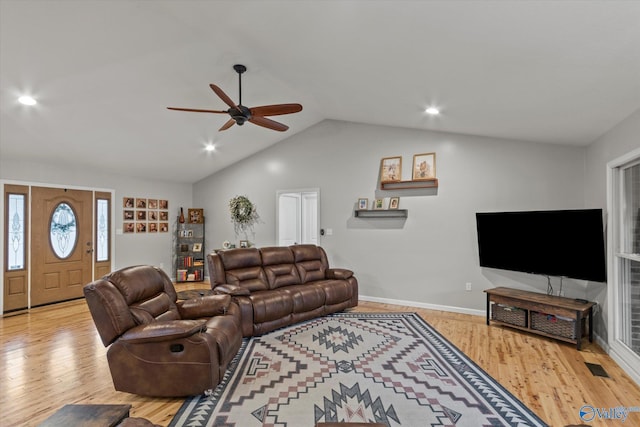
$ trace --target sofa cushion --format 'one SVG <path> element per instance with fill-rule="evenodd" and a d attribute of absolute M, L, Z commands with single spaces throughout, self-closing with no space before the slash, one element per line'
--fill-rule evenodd
<path fill-rule="evenodd" d="M 220 251 L 218 254 L 223 264 L 225 270 L 229 270 L 240 269 L 248 267 L 261 266 L 262 264 L 261 254 L 257 248 L 243 248 L 239 249 L 234 249 L 226 251 Z"/>
<path fill-rule="evenodd" d="M 149 299 L 161 293 L 166 293 L 164 279 L 166 275 L 161 273 L 154 268 L 150 268 L 147 266 L 132 266 L 113 272 L 104 278 L 115 285 L 123 296 L 128 305 Z"/>
<path fill-rule="evenodd" d="M 296 267 L 300 276 L 302 283 L 312 282 L 325 279 L 325 269 L 322 263 L 318 260 L 314 260 L 312 261 L 305 261 L 296 263 Z"/>
<path fill-rule="evenodd" d="M 262 268 L 258 266 L 254 267 L 250 267 L 226 271 L 226 282 L 231 285 L 235 285 L 247 289 L 252 292 L 262 290 L 267 290 L 268 286 L 266 276 Z"/>
<path fill-rule="evenodd" d="M 162 292 L 146 300 L 131 304 L 130 309 L 133 316 L 138 324 L 147 324 L 153 321 L 162 321 L 177 320 L 181 318 L 176 305 L 169 297 L 166 293 Z"/>
<path fill-rule="evenodd" d="M 300 278 L 297 270 L 294 264 L 294 259 L 293 252 L 287 247 L 265 247 L 260 250 L 262 257 L 263 266 L 269 285 L 270 289 L 274 289 L 285 286 L 295 285 L 300 283 Z"/>
<path fill-rule="evenodd" d="M 227 284 L 240 286 L 251 291 L 264 290 L 268 289 L 267 279 L 262 267 L 262 260 L 260 252 L 257 248 L 242 248 L 218 252 L 226 273 L 225 279 Z"/>
<path fill-rule="evenodd" d="M 302 313 L 311 311 L 325 305 L 325 292 L 322 287 L 313 285 L 292 285 L 282 290 L 289 295 L 293 303 L 293 313 Z"/>
<path fill-rule="evenodd" d="M 348 281 L 338 280 L 323 280 L 315 283 L 314 286 L 320 287 L 324 290 L 325 298 L 325 304 L 330 305 L 339 303 L 350 300 L 353 295 L 353 289 Z"/>
<path fill-rule="evenodd" d="M 293 301 L 290 295 L 280 290 L 270 290 L 253 293 L 248 297 L 251 301 L 253 308 L 253 325 L 289 317 L 293 310 Z"/>
<path fill-rule="evenodd" d="M 298 272 L 302 283 L 306 283 L 325 279 L 325 272 L 328 267 L 326 255 L 320 247 L 313 245 L 295 245 L 290 247 L 292 251 Z"/>

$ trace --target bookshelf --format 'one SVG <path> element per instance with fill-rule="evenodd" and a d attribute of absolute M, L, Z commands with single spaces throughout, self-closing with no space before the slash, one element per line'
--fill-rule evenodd
<path fill-rule="evenodd" d="M 176 263 L 175 267 L 176 275 L 176 282 L 198 282 L 204 280 L 204 218 L 201 223 L 183 223 L 177 222 L 176 251 Z"/>

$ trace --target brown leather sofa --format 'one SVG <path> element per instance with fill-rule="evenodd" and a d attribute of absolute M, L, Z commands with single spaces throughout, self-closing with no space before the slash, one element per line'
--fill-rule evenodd
<path fill-rule="evenodd" d="M 107 357 L 115 389 L 146 396 L 185 396 L 202 394 L 206 390 L 215 388 L 222 378 L 229 364 L 239 350 L 242 339 L 240 313 L 239 307 L 226 295 L 212 295 L 190 300 L 178 301 L 172 281 L 162 270 L 149 266 L 135 266 L 121 269 L 89 284 L 84 287 L 84 294 L 95 324 L 105 347 L 109 347 Z"/>
<path fill-rule="evenodd" d="M 289 247 L 242 248 L 208 254 L 207 258 L 211 287 L 217 293 L 232 296 L 241 309 L 242 331 L 245 337 L 263 334 L 281 327 L 357 306 L 358 302 L 358 283 L 351 270 L 339 268 L 329 268 L 326 252 L 320 247 L 315 245 L 294 245 Z"/>

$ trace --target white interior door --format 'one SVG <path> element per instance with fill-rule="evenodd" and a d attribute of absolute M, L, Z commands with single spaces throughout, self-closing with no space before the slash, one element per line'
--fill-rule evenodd
<path fill-rule="evenodd" d="M 300 230 L 300 210 L 301 204 L 299 194 L 295 193 L 286 193 L 279 196 L 279 208 L 278 223 L 279 237 L 278 246 L 287 246 L 295 244 L 301 241 Z"/>
<path fill-rule="evenodd" d="M 314 189 L 312 190 L 301 190 L 281 191 L 277 192 L 277 201 L 278 211 L 277 215 L 278 241 L 278 246 L 286 246 L 294 244 L 319 244 L 319 190 Z"/>

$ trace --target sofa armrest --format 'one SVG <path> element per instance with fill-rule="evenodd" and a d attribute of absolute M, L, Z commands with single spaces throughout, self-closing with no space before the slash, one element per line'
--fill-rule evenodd
<path fill-rule="evenodd" d="M 326 278 L 330 279 L 334 279 L 345 280 L 353 276 L 353 271 L 347 269 L 339 268 L 330 268 L 326 270 Z"/>
<path fill-rule="evenodd" d="M 149 342 L 160 342 L 173 340 L 188 337 L 200 332 L 206 330 L 206 320 L 173 320 L 171 321 L 158 321 L 147 324 L 139 325 L 126 331 L 120 338 L 121 341 L 134 344 Z"/>
<path fill-rule="evenodd" d="M 219 294 L 221 295 L 207 295 L 205 296 L 177 302 L 176 304 L 182 318 L 185 319 L 192 319 L 210 317 L 226 314 L 227 311 L 231 302 L 231 296 L 229 295 Z"/>
<path fill-rule="evenodd" d="M 234 296 L 245 296 L 250 295 L 250 291 L 247 289 L 237 285 L 225 284 L 215 286 L 214 291 L 224 294 Z"/>

